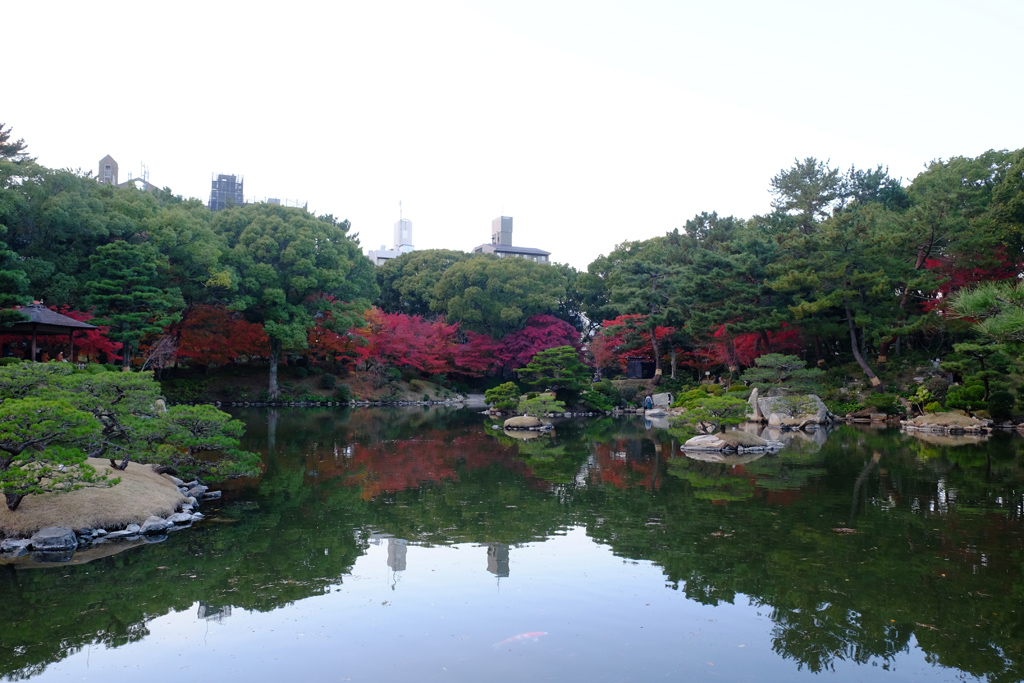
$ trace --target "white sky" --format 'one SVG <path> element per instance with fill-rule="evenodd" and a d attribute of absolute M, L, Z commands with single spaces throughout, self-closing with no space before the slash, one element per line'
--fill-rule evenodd
<path fill-rule="evenodd" d="M 6 63 L 0 118 L 45 166 L 93 169 L 108 152 L 119 162 L 122 181 L 147 163 L 152 183 L 207 201 L 212 173 L 244 175 L 246 199 L 307 199 L 311 211 L 349 218 L 366 251 L 390 244 L 401 199 L 416 248 L 470 249 L 490 240 L 490 220 L 502 214 L 514 217 L 513 244 L 551 250 L 553 259 L 581 269 L 621 241 L 662 235 L 703 210 L 744 217 L 769 210 L 768 180 L 797 157 L 815 156 L 843 168 L 887 164 L 892 174 L 911 180 L 930 159 L 1023 147 L 1024 63 L 1018 56 L 1024 29 L 1022 0 L 801 2 L 455 0 L 312 3 L 142 2 L 48 2 L 9 0 L 0 7 Z"/>

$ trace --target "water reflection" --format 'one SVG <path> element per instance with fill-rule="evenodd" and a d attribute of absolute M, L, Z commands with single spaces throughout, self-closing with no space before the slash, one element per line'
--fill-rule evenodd
<path fill-rule="evenodd" d="M 245 446 L 265 453 L 266 469 L 258 480 L 235 482 L 209 521 L 156 545 L 135 548 L 82 565 L 40 569 L 5 565 L 0 576 L 6 619 L 0 622 L 0 672 L 10 679 L 30 676 L 92 644 L 126 651 L 149 638 L 153 618 L 182 612 L 217 623 L 326 599 L 341 587 L 354 596 L 367 589 L 353 581 L 353 569 L 369 552 L 387 576 L 388 595 L 442 599 L 446 615 L 483 625 L 491 615 L 461 610 L 465 571 L 516 585 L 502 609 L 576 599 L 562 618 L 598 620 L 585 603 L 617 615 L 629 599 L 611 565 L 588 554 L 605 547 L 622 563 L 646 562 L 656 569 L 654 581 L 630 587 L 668 600 L 661 592 L 686 598 L 686 604 L 712 606 L 733 631 L 765 614 L 764 646 L 792 670 L 815 672 L 876 663 L 889 667 L 918 652 L 936 669 L 1007 681 L 1024 679 L 1023 574 L 1024 483 L 1020 439 L 1006 434 L 971 442 L 904 435 L 893 429 L 841 428 L 835 432 L 793 433 L 780 453 L 725 459 L 684 457 L 672 433 L 648 428 L 642 419 L 561 421 L 551 433 L 521 441 L 470 410 L 241 411 L 249 429 Z M 646 649 L 680 652 L 672 613 L 664 625 L 647 621 Z M 578 536 L 591 545 L 545 558 L 551 581 L 540 582 L 534 566 L 552 540 Z M 594 643 L 566 642 L 567 651 L 590 648 L 596 658 L 616 647 L 616 635 L 598 634 Z M 432 570 L 440 548 L 461 554 L 460 569 L 445 578 Z M 584 577 L 569 585 L 556 577 L 573 571 Z M 644 647 L 623 653 L 642 666 Z M 729 618 L 725 605 L 753 609 Z M 425 606 L 409 620 L 433 618 Z M 862 668 L 855 677 L 871 678 L 873 668 Z M 563 677 L 575 671 L 566 659 Z M 537 630 L 528 623 L 514 633 Z"/>

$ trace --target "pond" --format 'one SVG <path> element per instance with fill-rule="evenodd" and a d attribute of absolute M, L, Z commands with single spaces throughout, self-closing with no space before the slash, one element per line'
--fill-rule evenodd
<path fill-rule="evenodd" d="M 1008 434 L 985 439 L 910 436 L 895 430 L 842 427 L 827 434 L 796 435 L 779 454 L 714 463 L 683 456 L 676 438 L 635 418 L 570 420 L 558 424 L 553 434 L 525 440 L 508 436 L 475 411 L 419 407 L 411 409 L 237 410 L 248 426 L 246 447 L 262 452 L 266 470 L 259 479 L 230 482 L 205 521 L 158 544 L 144 545 L 81 565 L 0 566 L 0 676 L 12 680 L 180 681 L 215 676 L 257 681 L 614 681 L 689 680 L 757 681 L 807 679 L 874 681 L 1024 680 L 1024 439 Z"/>

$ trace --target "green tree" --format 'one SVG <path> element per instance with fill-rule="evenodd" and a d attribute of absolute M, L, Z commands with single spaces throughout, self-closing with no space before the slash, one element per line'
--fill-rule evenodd
<path fill-rule="evenodd" d="M 99 440 L 100 424 L 93 416 L 72 406 L 67 400 L 46 400 L 32 397 L 21 399 L 7 399 L 0 407 L 0 487 L 4 492 L 8 509 L 15 511 L 25 495 L 75 490 L 84 484 L 105 481 L 106 477 L 97 477 L 93 468 L 86 463 L 87 449 Z"/>
<path fill-rule="evenodd" d="M 269 396 L 275 399 L 280 396 L 277 375 L 278 362 L 283 351 L 301 350 L 307 346 L 307 332 L 314 327 L 316 313 L 330 311 L 328 318 L 334 330 L 343 332 L 361 322 L 361 314 L 379 294 L 372 263 L 361 252 L 357 243 L 347 236 L 348 222 L 320 220 L 303 210 L 267 204 L 255 204 L 219 212 L 213 227 L 228 238 L 229 250 L 226 260 L 232 272 L 232 284 L 235 288 L 231 308 L 243 312 L 250 321 L 262 324 L 271 344 L 269 380 Z"/>
<path fill-rule="evenodd" d="M 590 386 L 591 370 L 579 360 L 577 349 L 567 345 L 547 349 L 536 354 L 525 367 L 517 370 L 525 384 L 543 391 L 554 391 L 569 402 Z"/>
<path fill-rule="evenodd" d="M 443 274 L 435 287 L 431 310 L 445 315 L 449 323 L 457 322 L 467 329 L 499 339 L 522 328 L 531 316 L 545 314 L 556 315 L 565 296 L 566 282 L 565 275 L 557 268 L 520 258 L 501 258 L 491 255 L 479 255 L 451 265 Z"/>
<path fill-rule="evenodd" d="M 1024 343 L 1024 281 L 1007 281 L 1006 282 L 982 284 L 974 288 L 961 290 L 954 295 L 951 306 L 957 316 L 975 320 L 975 330 L 981 335 L 998 341 L 1016 344 Z"/>
<path fill-rule="evenodd" d="M 183 304 L 179 290 L 175 288 L 164 289 L 159 269 L 166 266 L 166 261 L 151 246 L 133 244 L 123 241 L 117 241 L 97 248 L 95 255 L 90 258 L 91 266 L 90 278 L 86 285 L 87 301 L 95 310 L 94 324 L 108 326 L 108 338 L 122 343 L 122 364 L 125 369 L 130 368 L 132 349 L 146 336 L 158 334 L 168 325 L 178 321 Z"/>
<path fill-rule="evenodd" d="M 376 269 L 377 284 L 380 288 L 379 307 L 387 313 L 402 313 L 410 315 L 420 315 L 428 318 L 438 312 L 431 310 L 431 302 L 434 298 L 434 290 L 439 280 L 452 265 L 467 260 L 471 255 L 460 251 L 441 249 L 411 251 L 388 261 Z"/>
<path fill-rule="evenodd" d="M 750 407 L 747 401 L 725 394 L 718 396 L 706 394 L 694 398 L 684 404 L 686 412 L 672 422 L 682 422 L 697 430 L 705 430 L 704 433 L 712 434 L 720 430 L 723 425 L 736 424 L 743 422 Z"/>
<path fill-rule="evenodd" d="M 163 442 L 148 460 L 153 463 L 171 466 L 184 478 L 202 477 L 207 480 L 213 481 L 244 476 L 256 476 L 260 470 L 260 460 L 257 454 L 239 448 L 240 440 L 244 432 L 244 424 L 210 405 L 192 406 L 173 406 L 160 419 L 164 427 Z M 218 453 L 215 459 L 206 459 L 200 456 L 212 452 Z"/>
<path fill-rule="evenodd" d="M 519 404 L 520 391 L 518 386 L 512 382 L 507 382 L 487 390 L 485 393 L 485 399 L 491 409 L 501 412 L 509 411 L 515 408 Z"/>
<path fill-rule="evenodd" d="M 745 371 L 741 377 L 744 381 L 751 382 L 763 389 L 773 386 L 784 386 L 789 390 L 796 393 L 820 393 L 821 389 L 820 380 L 825 375 L 824 371 L 818 368 L 805 368 L 806 362 L 795 356 L 773 353 L 764 355 L 755 359 L 756 366 Z"/>

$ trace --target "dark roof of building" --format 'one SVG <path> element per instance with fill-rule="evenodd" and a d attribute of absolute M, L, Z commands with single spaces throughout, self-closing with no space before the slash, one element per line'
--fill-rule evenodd
<path fill-rule="evenodd" d="M 76 329 L 98 329 L 94 325 L 74 319 L 51 310 L 38 303 L 34 303 L 17 310 L 28 316 L 29 320 L 18 322 L 1 328 L 4 334 L 21 333 L 30 334 L 34 331 L 40 334 L 67 334 Z"/>
<path fill-rule="evenodd" d="M 474 248 L 474 253 L 478 250 L 483 251 L 483 247 L 488 247 L 487 253 L 514 253 L 519 254 L 542 255 L 548 256 L 552 253 L 540 249 L 524 247 L 490 244 L 484 244 Z"/>

